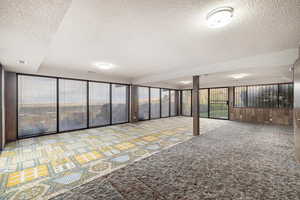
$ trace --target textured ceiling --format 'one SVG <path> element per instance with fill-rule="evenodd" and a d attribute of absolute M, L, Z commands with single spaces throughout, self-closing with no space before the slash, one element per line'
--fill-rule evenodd
<path fill-rule="evenodd" d="M 181 70 L 190 71 L 190 75 L 195 71 L 199 74 L 204 73 L 216 63 L 220 63 L 215 70 L 217 72 L 234 70 L 230 61 L 239 60 L 239 68 L 250 68 L 247 57 L 269 54 L 299 47 L 300 43 L 300 0 L 183 0 L 89 0 L 73 0 L 63 19 L 56 33 L 57 25 L 67 7 L 68 1 L 56 1 L 46 4 L 34 4 L 35 1 L 26 1 L 23 6 L 31 9 L 24 15 L 31 27 L 27 27 L 27 23 L 13 24 L 14 15 L 1 14 L 1 26 L 6 25 L 6 30 L 0 32 L 2 38 L 2 32 L 6 33 L 5 38 L 10 39 L 10 43 L 3 45 L 4 39 L 0 38 L 1 63 L 10 57 L 5 52 L 18 53 L 18 47 L 33 57 L 42 54 L 44 59 L 38 71 L 57 70 L 67 70 L 80 73 L 93 71 L 102 76 L 115 76 L 141 83 L 153 80 L 159 81 L 180 78 Z M 207 12 L 219 6 L 231 6 L 235 9 L 234 20 L 228 26 L 218 29 L 208 29 L 205 19 Z M 96 61 L 113 63 L 118 66 L 112 71 L 100 71 L 91 64 Z M 19 2 L 5 0 L 7 5 L 0 5 L 8 12 L 22 12 L 14 8 L 9 2 Z M 284 56 L 286 62 L 279 65 L 289 64 L 293 61 L 295 52 L 290 52 L 288 56 Z M 266 67 L 264 62 L 265 58 L 272 62 L 269 57 L 260 56 L 255 66 L 261 66 Z M 26 39 L 28 34 L 25 30 L 29 30 L 35 36 L 30 40 Z M 45 12 L 46 17 L 42 18 L 44 12 L 39 7 L 50 7 L 49 11 Z M 23 71 L 26 66 L 21 66 L 16 70 Z M 13 35 L 19 42 L 12 42 Z M 48 44 L 49 49 L 45 53 L 44 49 Z M 177 72 L 176 76 L 169 76 L 169 74 Z M 15 67 L 7 62 L 8 68 Z M 49 44 L 51 33 L 53 38 Z M 50 9 L 58 6 L 59 9 Z M 277 61 L 275 56 L 271 58 Z"/>
<path fill-rule="evenodd" d="M 292 82 L 293 79 L 292 76 L 291 66 L 275 66 L 277 67 L 252 68 L 223 72 L 207 74 L 200 76 L 200 88 L 219 87 L 230 86 L 247 85 L 262 84 L 275 83 L 279 83 Z M 173 86 L 177 88 L 192 88 L 192 83 L 188 84 L 182 84 L 181 81 L 188 81 L 192 82 L 192 77 L 187 76 L 185 77 L 181 77 L 173 80 L 158 82 L 154 84 L 156 85 L 165 84 Z M 247 74 L 247 76 L 239 79 L 231 78 L 235 74 Z"/>
<path fill-rule="evenodd" d="M 51 0 L 47 1 L 41 0 L 27 0 L 23 1 L 17 0 L 0 0 L 0 61 L 8 70 L 27 72 L 36 72 L 38 69 L 46 54 L 53 35 L 57 30 L 61 21 L 63 18 L 65 13 L 71 2 L 71 0 Z M 21 65 L 17 62 L 22 59 L 28 63 L 25 65 Z"/>

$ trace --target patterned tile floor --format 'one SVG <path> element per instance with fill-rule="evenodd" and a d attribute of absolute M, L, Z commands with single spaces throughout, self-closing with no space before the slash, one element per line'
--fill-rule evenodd
<path fill-rule="evenodd" d="M 192 137 L 192 123 L 191 118 L 178 117 L 147 121 L 131 124 L 125 124 L 107 127 L 84 130 L 21 140 L 7 145 L 0 156 L 0 199 L 47 199 L 97 178 L 136 161 L 149 156 L 163 149 L 170 147 L 188 140 Z M 214 125 L 206 123 L 207 119 L 202 119 L 201 131 L 204 132 L 222 125 L 222 121 L 216 121 Z"/>
<path fill-rule="evenodd" d="M 140 161 L 133 163 L 55 197 L 50 200 L 157 200 L 300 200 L 300 164 L 295 160 L 294 136 L 292 127 L 254 124 L 220 120 L 207 120 L 201 119 L 201 126 L 209 126 L 212 130 L 200 136 L 161 151 Z M 217 128 L 211 128 L 219 125 L 224 124 Z"/>

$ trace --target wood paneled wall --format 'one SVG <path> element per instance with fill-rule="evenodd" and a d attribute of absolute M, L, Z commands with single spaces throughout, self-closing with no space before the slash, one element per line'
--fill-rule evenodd
<path fill-rule="evenodd" d="M 240 121 L 258 123 L 270 124 L 285 125 L 292 125 L 293 123 L 293 109 L 282 109 L 276 108 L 272 109 L 266 108 L 231 108 L 230 111 L 230 120 Z"/>
<path fill-rule="evenodd" d="M 234 96 L 233 94 L 234 90 L 232 86 L 230 89 L 229 87 L 229 116 L 230 120 L 257 123 L 271 124 L 282 125 L 293 125 L 293 109 L 283 108 L 238 108 L 234 107 Z"/>
<path fill-rule="evenodd" d="M 17 104 L 17 77 L 15 72 L 5 72 L 5 138 L 6 142 L 15 141 L 17 138 L 17 121 L 16 116 L 17 108 L 16 102 Z"/>

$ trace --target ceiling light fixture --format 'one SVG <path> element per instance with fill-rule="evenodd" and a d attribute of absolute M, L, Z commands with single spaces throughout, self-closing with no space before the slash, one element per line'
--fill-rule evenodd
<path fill-rule="evenodd" d="M 236 79 L 240 79 L 248 76 L 250 75 L 245 73 L 242 73 L 238 74 L 233 74 L 229 76 L 233 78 Z"/>
<path fill-rule="evenodd" d="M 186 85 L 192 83 L 192 81 L 180 81 L 180 83 Z"/>
<path fill-rule="evenodd" d="M 19 60 L 18 63 L 21 64 L 26 64 L 28 63 L 24 60 Z"/>
<path fill-rule="evenodd" d="M 231 7 L 219 7 L 221 8 L 217 8 L 209 12 L 206 19 L 207 19 L 208 26 L 211 28 L 219 28 L 224 26 L 230 23 L 233 17 L 233 15 L 234 9 Z"/>
<path fill-rule="evenodd" d="M 109 70 L 115 67 L 115 65 L 111 63 L 97 62 L 96 61 L 93 65 L 102 70 Z"/>

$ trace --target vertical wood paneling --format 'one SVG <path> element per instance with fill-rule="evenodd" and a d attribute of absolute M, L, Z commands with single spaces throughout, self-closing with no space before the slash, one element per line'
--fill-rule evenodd
<path fill-rule="evenodd" d="M 16 120 L 17 107 L 16 102 L 17 104 L 17 77 L 15 72 L 5 72 L 5 138 L 6 142 L 15 141 L 17 138 L 17 118 Z"/>
<path fill-rule="evenodd" d="M 230 111 L 230 120 L 236 121 L 240 121 L 258 123 L 270 124 L 283 125 L 292 125 L 293 123 L 293 111 L 292 109 L 280 108 L 231 108 Z"/>

